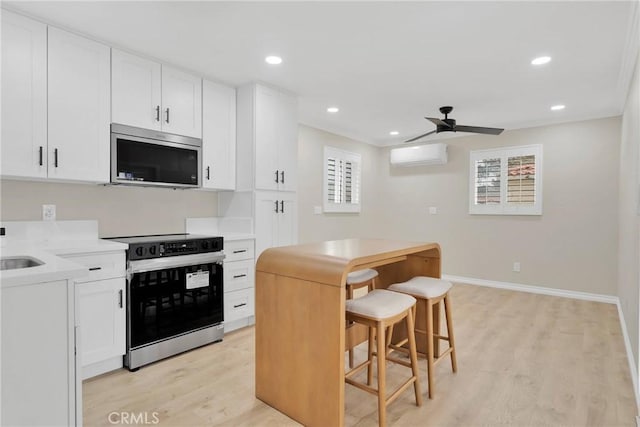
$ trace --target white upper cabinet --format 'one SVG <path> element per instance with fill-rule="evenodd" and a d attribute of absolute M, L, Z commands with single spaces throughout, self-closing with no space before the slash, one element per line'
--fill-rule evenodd
<path fill-rule="evenodd" d="M 202 138 L 202 82 L 201 78 L 164 65 L 117 50 L 112 48 L 112 98 L 113 108 L 112 112 L 113 122 L 147 129 L 160 130 L 175 134 Z"/>
<path fill-rule="evenodd" d="M 112 122 L 148 129 L 161 130 L 161 65 L 157 63 L 120 51 L 112 49 Z"/>
<path fill-rule="evenodd" d="M 202 137 L 203 189 L 232 190 L 236 189 L 236 92 L 234 88 L 203 80 L 202 118 Z"/>
<path fill-rule="evenodd" d="M 46 178 L 47 172 L 47 27 L 43 24 L 3 10 L 2 15 L 2 132 L 1 172 L 3 176 L 35 178 Z"/>
<path fill-rule="evenodd" d="M 49 27 L 48 50 L 48 178 L 99 182 L 108 182 L 110 178 L 110 48 L 104 45 L 54 28 Z"/>
<path fill-rule="evenodd" d="M 297 184 L 297 100 L 293 96 L 278 90 L 261 85 L 250 85 L 238 89 L 238 152 L 240 159 L 238 174 L 238 189 L 247 190 L 253 189 L 266 190 L 295 191 Z"/>

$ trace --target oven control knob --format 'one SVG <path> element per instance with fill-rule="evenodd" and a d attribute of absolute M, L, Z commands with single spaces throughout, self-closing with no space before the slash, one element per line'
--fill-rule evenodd
<path fill-rule="evenodd" d="M 149 253 L 152 255 L 156 255 L 157 250 L 155 245 L 153 245 L 149 247 Z"/>
<path fill-rule="evenodd" d="M 143 256 L 144 252 L 144 247 L 140 246 L 135 249 L 135 251 L 136 255 L 141 256 Z"/>
<path fill-rule="evenodd" d="M 209 242 L 205 240 L 203 241 L 202 242 L 202 249 L 207 250 L 209 247 Z"/>

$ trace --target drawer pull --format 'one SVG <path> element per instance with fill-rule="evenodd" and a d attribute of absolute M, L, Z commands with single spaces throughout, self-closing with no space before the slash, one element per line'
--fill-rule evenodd
<path fill-rule="evenodd" d="M 101 267 L 91 267 L 90 266 L 89 271 L 95 271 L 100 270 L 103 268 Z"/>
<path fill-rule="evenodd" d="M 240 303 L 242 304 L 234 305 L 234 308 L 237 308 L 248 305 L 245 303 Z"/>
<path fill-rule="evenodd" d="M 247 252 L 247 249 L 244 249 L 240 250 L 234 250 L 233 252 L 234 254 Z"/>
<path fill-rule="evenodd" d="M 239 274 L 241 275 L 234 275 L 233 277 L 234 279 L 239 278 L 245 277 L 248 275 L 244 274 Z"/>

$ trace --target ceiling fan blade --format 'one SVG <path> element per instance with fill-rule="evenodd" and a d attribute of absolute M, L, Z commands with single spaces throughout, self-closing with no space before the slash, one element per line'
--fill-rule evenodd
<path fill-rule="evenodd" d="M 408 140 L 404 141 L 406 143 L 415 141 L 420 139 L 424 137 L 432 134 L 438 132 L 435 130 L 429 132 L 413 138 Z"/>
<path fill-rule="evenodd" d="M 450 129 L 451 125 L 440 119 L 436 118 L 425 117 L 425 119 L 426 119 L 437 125 L 449 127 Z"/>
<path fill-rule="evenodd" d="M 484 134 L 498 135 L 502 133 L 504 129 L 498 128 L 483 127 L 471 126 L 467 126 L 457 125 L 453 128 L 457 133 L 457 131 Z"/>

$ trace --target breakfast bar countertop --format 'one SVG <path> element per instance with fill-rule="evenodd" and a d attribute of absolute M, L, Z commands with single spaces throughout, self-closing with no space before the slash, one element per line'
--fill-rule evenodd
<path fill-rule="evenodd" d="M 312 426 L 344 426 L 344 352 L 366 338 L 366 330 L 351 328 L 348 335 L 345 331 L 346 276 L 349 272 L 373 267 L 378 273 L 375 286 L 381 288 L 418 276 L 441 277 L 440 245 L 436 243 L 405 242 L 391 240 L 354 238 L 266 249 L 259 258 L 256 265 L 255 310 L 255 387 L 256 397 L 302 424 Z"/>

